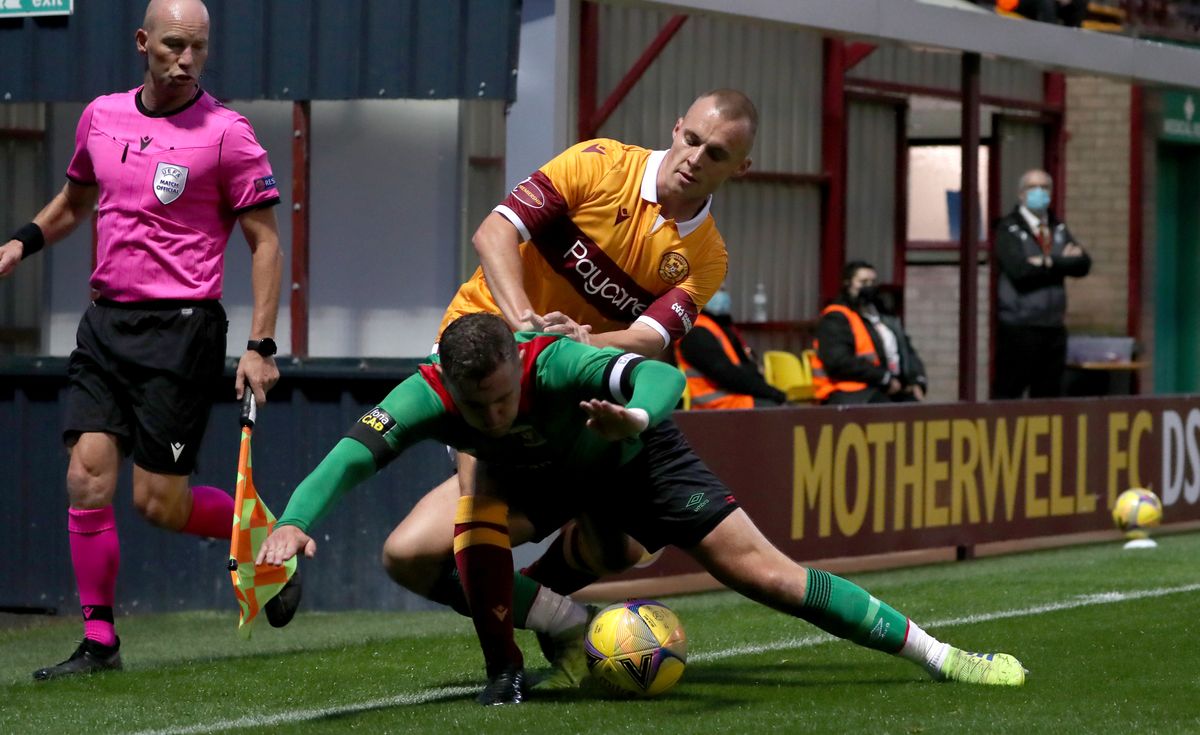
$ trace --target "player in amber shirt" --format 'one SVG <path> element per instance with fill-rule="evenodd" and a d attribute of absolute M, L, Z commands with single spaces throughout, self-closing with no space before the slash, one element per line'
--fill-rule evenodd
<path fill-rule="evenodd" d="M 748 171 L 758 115 L 751 101 L 737 90 L 719 89 L 701 95 L 674 125 L 670 149 L 656 152 L 606 139 L 587 141 L 570 148 L 516 186 L 507 198 L 483 221 L 473 238 L 482 266 L 457 293 L 443 321 L 443 327 L 466 312 L 499 312 L 513 329 L 562 333 L 584 342 L 647 356 L 657 355 L 690 329 L 695 316 L 726 278 L 727 254 L 710 212 L 711 196 L 724 181 Z M 456 523 L 472 523 L 471 517 L 456 517 L 459 496 L 474 496 L 474 460 L 459 454 L 459 472 L 426 495 L 385 541 L 383 560 L 391 578 L 412 591 L 445 604 L 462 595 L 454 568 L 439 552 Z M 645 551 L 621 534 L 611 534 L 585 519 L 578 526 L 584 533 L 564 532 L 529 571 L 535 580 L 567 594 Z M 521 700 L 520 686 L 495 680 L 496 702 Z M 521 513 L 507 514 L 509 530 L 530 535 L 529 522 Z M 549 641 L 553 658 L 563 650 L 562 642 Z"/>
<path fill-rule="evenodd" d="M 673 128 L 671 148 L 655 152 L 607 139 L 587 141 L 568 149 L 518 185 L 481 225 L 473 238 L 482 265 L 454 297 L 441 326 L 467 312 L 486 311 L 500 312 L 514 329 L 550 327 L 596 343 L 654 356 L 688 331 L 695 316 L 723 281 L 728 264 L 724 244 L 710 213 L 711 195 L 726 179 L 743 174 L 751 166 L 749 156 L 758 117 L 749 99 L 735 90 L 715 90 L 699 97 Z"/>
<path fill-rule="evenodd" d="M 664 219 L 658 196 L 657 173 L 669 151 L 651 151 L 606 138 L 578 143 L 518 184 L 494 213 L 515 228 L 523 241 L 519 248 L 525 293 L 535 314 L 559 312 L 599 333 L 617 331 L 637 322 L 658 332 L 663 346 L 687 332 L 698 309 L 715 291 L 728 268 L 724 243 L 709 212 L 711 200 L 707 197 L 694 215 L 680 221 Z M 444 317 L 444 324 L 471 311 L 497 311 L 496 304 L 481 267 L 460 289 Z"/>

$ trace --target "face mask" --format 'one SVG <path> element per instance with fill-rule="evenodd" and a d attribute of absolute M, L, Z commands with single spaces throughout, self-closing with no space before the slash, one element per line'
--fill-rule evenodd
<path fill-rule="evenodd" d="M 864 286 L 860 288 L 856 301 L 860 304 L 873 304 L 876 302 L 878 294 L 878 290 L 876 286 Z"/>
<path fill-rule="evenodd" d="M 717 316 L 726 316 L 730 314 L 731 310 L 731 298 L 726 290 L 722 289 L 716 292 L 704 308 L 708 312 Z"/>
<path fill-rule="evenodd" d="M 1048 189 L 1043 187 L 1035 187 L 1028 190 L 1025 194 L 1025 206 L 1032 211 L 1037 212 L 1043 212 L 1047 210 L 1049 206 L 1051 197 Z"/>

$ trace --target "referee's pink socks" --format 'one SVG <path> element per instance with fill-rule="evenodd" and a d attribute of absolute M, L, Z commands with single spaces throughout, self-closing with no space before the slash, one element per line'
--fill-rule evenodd
<path fill-rule="evenodd" d="M 195 486 L 191 488 L 192 500 L 192 508 L 187 521 L 180 531 L 194 535 L 228 540 L 232 534 L 232 526 L 234 510 L 234 498 L 219 488 L 208 486 Z"/>
<path fill-rule="evenodd" d="M 119 544 L 114 512 L 111 505 L 100 509 L 69 509 L 68 526 L 71 554 L 84 621 L 85 637 L 110 647 L 116 642 L 113 620 L 113 606 L 119 562 Z"/>

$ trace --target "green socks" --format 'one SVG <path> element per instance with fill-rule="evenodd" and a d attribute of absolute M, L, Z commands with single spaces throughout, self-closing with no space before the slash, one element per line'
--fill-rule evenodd
<path fill-rule="evenodd" d="M 807 574 L 807 584 L 801 617 L 830 634 L 870 648 L 894 654 L 900 651 L 904 644 L 908 622 L 907 618 L 857 585 L 825 571 L 809 568 Z"/>

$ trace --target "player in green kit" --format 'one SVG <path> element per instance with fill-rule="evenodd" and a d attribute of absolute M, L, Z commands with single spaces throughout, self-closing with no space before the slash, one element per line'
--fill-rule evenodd
<path fill-rule="evenodd" d="M 605 527 L 624 532 L 652 551 L 672 544 L 686 551 L 718 580 L 749 598 L 812 623 L 835 636 L 912 660 L 935 678 L 994 685 L 1021 685 L 1026 674 L 1018 660 L 1006 654 L 970 654 L 934 639 L 913 622 L 851 582 L 822 571 L 803 567 L 779 551 L 760 533 L 726 487 L 703 464 L 668 417 L 683 389 L 683 376 L 673 367 L 614 349 L 596 349 L 556 335 L 519 333 L 515 340 L 502 318 L 479 312 L 462 317 L 443 332 L 438 355 L 365 415 L 297 489 L 259 556 L 259 562 L 280 564 L 300 552 L 312 557 L 317 547 L 307 532 L 344 492 L 366 479 L 418 440 L 434 439 L 478 457 L 474 494 L 461 497 L 456 519 L 432 519 L 448 529 L 442 549 L 422 549 L 421 554 L 455 559 L 459 573 L 457 602 L 447 591 L 447 581 L 431 580 L 424 589 L 440 589 L 437 598 L 472 616 L 483 650 L 489 682 L 478 699 L 483 704 L 520 703 L 526 696 L 522 654 L 513 641 L 513 625 L 565 637 L 582 635 L 587 615 L 584 607 L 512 572 L 511 545 L 542 537 L 583 512 Z M 528 527 L 508 526 L 508 507 L 521 510 L 529 519 Z"/>

